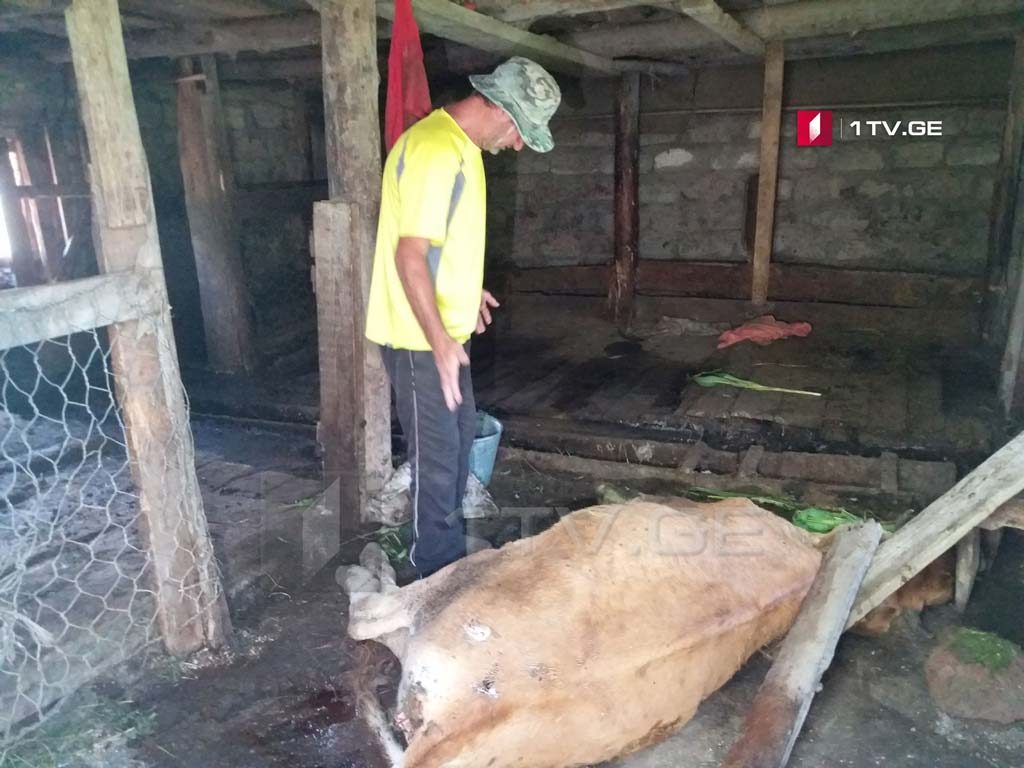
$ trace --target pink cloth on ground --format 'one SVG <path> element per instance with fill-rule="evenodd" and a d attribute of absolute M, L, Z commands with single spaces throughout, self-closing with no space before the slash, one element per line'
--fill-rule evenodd
<path fill-rule="evenodd" d="M 811 333 L 812 327 L 808 322 L 789 323 L 777 320 L 771 315 L 764 315 L 748 322 L 738 327 L 724 332 L 720 335 L 717 348 L 722 349 L 744 341 L 751 341 L 760 345 L 767 345 L 773 341 L 791 336 L 806 337 Z"/>

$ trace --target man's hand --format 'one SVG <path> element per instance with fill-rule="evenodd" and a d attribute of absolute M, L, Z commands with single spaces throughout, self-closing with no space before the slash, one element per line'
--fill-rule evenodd
<path fill-rule="evenodd" d="M 486 330 L 487 326 L 491 324 L 492 320 L 490 309 L 500 307 L 500 304 L 489 291 L 483 289 L 476 329 L 476 334 L 483 334 Z"/>
<path fill-rule="evenodd" d="M 470 366 L 470 361 L 463 346 L 453 339 L 447 338 L 432 346 L 436 366 L 438 371 L 442 390 L 446 405 L 450 411 L 455 411 L 463 401 L 459 385 L 460 371 L 461 366 Z"/>

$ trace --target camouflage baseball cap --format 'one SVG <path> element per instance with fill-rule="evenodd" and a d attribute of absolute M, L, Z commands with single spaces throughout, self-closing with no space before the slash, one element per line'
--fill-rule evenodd
<path fill-rule="evenodd" d="M 501 64 L 490 75 L 474 75 L 469 78 L 471 85 L 479 92 L 502 108 L 511 118 L 527 146 L 538 152 L 549 152 L 554 145 L 548 122 L 560 104 L 561 94 L 557 82 L 543 67 L 528 59 L 516 56 Z"/>

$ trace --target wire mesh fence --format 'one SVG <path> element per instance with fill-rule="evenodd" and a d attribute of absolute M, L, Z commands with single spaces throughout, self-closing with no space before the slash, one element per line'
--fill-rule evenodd
<path fill-rule="evenodd" d="M 161 367 L 174 360 L 169 334 L 151 332 L 161 324 L 143 318 L 119 327 L 103 327 L 0 350 L 0 764 L 7 747 L 42 724 L 69 695 L 102 671 L 192 623 L 206 623 L 212 603 L 223 600 L 192 465 L 192 438 L 187 419 L 168 418 L 168 404 L 185 403 L 175 365 L 172 377 L 161 375 Z"/>

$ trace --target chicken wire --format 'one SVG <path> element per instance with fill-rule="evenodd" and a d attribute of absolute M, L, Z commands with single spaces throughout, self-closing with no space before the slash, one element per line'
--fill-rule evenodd
<path fill-rule="evenodd" d="M 95 329 L 0 351 L 0 763 L 7 745 L 39 726 L 75 690 L 104 669 L 123 661 L 160 638 L 154 557 L 147 545 L 146 523 L 133 473 L 133 452 L 170 457 L 193 454 L 188 423 L 159 435 L 138 428 L 126 439 L 125 415 L 118 401 L 114 360 L 118 335 Z M 198 553 L 188 549 L 196 531 L 206 532 L 202 510 L 177 499 L 178 509 L 172 509 L 175 563 L 186 562 L 173 585 L 194 599 L 198 614 L 220 597 L 212 556 L 207 545 Z M 163 463 L 164 481 L 177 482 L 169 474 L 181 470 L 170 458 Z M 158 493 L 146 503 L 174 504 L 174 495 Z M 159 446 L 142 446 L 139 440 L 158 440 Z M 154 393 L 154 402 L 162 403 L 166 393 Z M 163 384 L 158 376 L 152 383 L 155 389 Z M 159 574 L 166 590 L 168 574 Z"/>

